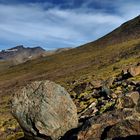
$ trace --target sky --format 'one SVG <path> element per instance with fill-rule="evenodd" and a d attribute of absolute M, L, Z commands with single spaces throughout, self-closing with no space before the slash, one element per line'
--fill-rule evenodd
<path fill-rule="evenodd" d="M 23 45 L 27 47 L 31 47 L 40 46 L 46 49 L 46 50 L 50 50 L 58 48 L 69 47 L 75 47 L 95 40 L 101 37 L 119 26 L 123 23 L 130 19 L 134 18 L 140 14 L 140 0 L 0 0 L 0 50 L 10 48 L 19 45 Z"/>

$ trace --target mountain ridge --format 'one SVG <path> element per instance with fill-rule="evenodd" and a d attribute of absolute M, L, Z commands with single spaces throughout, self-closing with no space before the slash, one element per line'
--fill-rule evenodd
<path fill-rule="evenodd" d="M 35 58 L 40 56 L 44 54 L 45 52 L 45 50 L 43 48 L 39 47 L 29 48 L 29 47 L 27 48 L 22 45 L 20 45 L 6 50 L 2 50 L 0 53 L 0 56 L 1 60 L 6 61 L 11 61 L 16 64 L 25 62 L 26 61 L 32 58 Z"/>
<path fill-rule="evenodd" d="M 65 51 L 66 52 L 55 53 L 49 56 L 44 57 L 37 59 L 34 60 L 24 64 L 18 68 L 18 66 L 12 68 L 14 69 L 9 69 L 7 70 L 13 73 L 15 68 L 20 69 L 21 73 L 25 67 L 26 69 L 26 73 L 30 72 L 30 67 L 35 68 L 31 71 L 35 71 L 36 74 L 35 77 L 39 77 L 37 73 L 39 73 L 39 76 L 45 78 L 49 78 L 53 79 L 54 75 L 53 72 L 54 72 L 59 76 L 55 76 L 55 79 L 60 79 L 57 77 L 68 77 L 66 78 L 73 76 L 74 78 L 76 74 L 80 75 L 88 73 L 93 73 L 94 76 L 94 71 L 99 68 L 105 67 L 112 64 L 122 60 L 127 56 L 128 58 L 136 54 L 138 55 L 139 51 L 140 37 L 140 26 L 139 21 L 140 23 L 140 16 L 137 17 L 123 24 L 119 27 L 110 33 L 103 37 L 91 43 L 86 44 L 80 47 L 75 48 Z M 115 39 L 114 33 L 115 34 L 119 32 L 120 32 L 118 40 L 118 43 L 112 45 L 112 42 L 110 42 L 110 36 Z M 123 34 L 127 34 L 127 30 L 128 28 L 131 35 L 129 35 L 129 39 L 128 41 L 128 37 Z M 121 42 L 122 40 L 120 39 L 122 35 L 124 35 L 123 37 L 125 41 Z M 135 34 L 136 34 L 135 38 L 130 38 Z M 105 42 L 109 42 L 110 43 L 105 43 Z M 43 66 L 47 65 L 47 67 Z M 74 71 L 74 74 L 70 74 L 73 73 Z M 124 29 L 125 26 L 125 31 Z M 133 27 L 132 29 L 130 28 Z M 39 65 L 40 67 L 37 66 Z"/>
<path fill-rule="evenodd" d="M 46 50 L 39 46 L 35 47 L 24 47 L 23 45 L 19 45 L 15 47 L 14 47 L 4 50 L 0 51 L 0 61 L 10 61 L 8 62 L 12 64 L 10 65 L 15 65 L 23 63 L 27 61 L 43 57 L 52 55 L 60 53 L 64 51 L 67 51 L 73 48 L 60 48 L 53 50 Z"/>
<path fill-rule="evenodd" d="M 138 15 L 138 16 L 122 24 L 117 28 L 96 40 L 88 43 L 78 47 L 85 47 L 85 45 L 92 46 L 90 45 L 99 46 L 102 45 L 100 46 L 114 45 L 114 44 L 123 42 L 137 38 L 139 38 L 140 36 L 140 15 Z M 126 36 L 125 34 L 127 34 L 127 38 Z M 125 39 L 124 37 L 125 35 Z"/>
<path fill-rule="evenodd" d="M 96 112 L 100 113 L 98 115 L 108 111 L 108 112 L 104 117 L 104 114 L 100 116 L 95 116 L 95 120 L 99 117 L 99 122 L 96 126 L 94 122 L 90 124 L 88 120 L 87 124 L 83 125 L 84 129 L 88 127 L 85 132 L 83 138 L 84 139 L 88 138 L 88 132 L 93 132 L 93 129 L 99 132 L 103 132 L 101 137 L 104 137 L 104 133 L 106 136 L 106 129 L 108 126 L 108 116 L 112 116 L 111 118 L 114 120 L 114 112 L 109 112 L 112 108 L 116 107 L 120 108 L 122 105 L 116 103 L 116 98 L 124 104 L 123 110 L 126 106 L 126 111 L 128 111 L 127 107 L 133 105 L 132 99 L 125 97 L 124 93 L 135 91 L 135 92 L 140 91 L 139 87 L 140 85 L 140 30 L 139 17 L 131 20 L 124 24 L 123 25 L 97 41 L 92 42 L 79 47 L 46 56 L 41 57 L 16 65 L 8 67 L 0 71 L 0 100 L 0 105 L 1 103 L 0 110 L 0 124 L 5 124 L 0 127 L 3 130 L 2 135 L 7 135 L 7 129 L 9 133 L 9 124 L 13 126 L 18 129 L 17 133 L 21 136 L 21 132 L 18 125 L 10 115 L 9 102 L 12 99 L 11 94 L 15 90 L 33 81 L 51 80 L 59 84 L 67 89 L 77 107 L 79 115 L 79 117 L 81 113 L 81 117 L 79 121 L 85 121 L 86 116 L 89 118 L 93 117 L 89 115 L 93 110 L 93 116 Z M 115 115 L 117 119 L 113 122 L 109 128 L 113 129 L 112 124 L 116 123 L 124 118 L 124 115 L 128 114 L 128 117 L 132 116 L 130 112 L 130 115 L 122 110 Z M 0 62 L 0 69 L 2 68 L 1 65 L 6 65 L 5 62 Z M 100 130 L 104 124 L 106 125 L 104 131 Z M 123 131 L 119 127 L 117 132 Z M 79 132 L 80 133 L 73 136 L 79 135 L 80 137 L 81 128 Z M 122 96 L 118 98 L 119 95 L 123 95 L 123 99 Z M 99 125 L 102 126 L 98 129 L 97 129 Z M 92 137 L 94 133 L 90 133 Z M 94 137 L 97 137 L 96 132 Z M 116 38 L 116 34 L 119 36 Z M 135 94 L 139 96 L 139 93 Z M 116 41 L 114 43 L 115 37 Z M 119 113 L 122 112 L 122 115 Z M 125 127 L 128 128 L 128 125 Z"/>

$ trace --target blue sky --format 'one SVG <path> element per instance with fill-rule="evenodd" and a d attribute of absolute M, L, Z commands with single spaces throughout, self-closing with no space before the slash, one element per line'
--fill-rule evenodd
<path fill-rule="evenodd" d="M 124 22 L 139 15 L 140 13 L 140 0 L 115 0 L 117 1 L 109 0 L 0 0 L 0 50 L 9 48 L 18 45 L 22 44 L 25 46 L 31 47 L 40 46 L 48 50 L 65 47 L 75 47 L 88 42 L 95 40 L 100 37 L 111 31 L 122 24 Z"/>

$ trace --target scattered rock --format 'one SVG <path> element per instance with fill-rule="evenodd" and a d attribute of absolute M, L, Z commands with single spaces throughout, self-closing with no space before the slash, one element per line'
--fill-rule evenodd
<path fill-rule="evenodd" d="M 108 139 L 112 139 L 116 138 L 116 139 L 127 137 L 129 136 L 140 135 L 140 122 L 139 120 L 131 119 L 127 119 L 129 120 L 125 120 L 118 123 L 112 126 L 107 133 L 107 137 Z"/>
<path fill-rule="evenodd" d="M 128 73 L 130 73 L 133 77 L 139 75 L 140 73 L 140 66 L 133 66 L 128 69 Z"/>
<path fill-rule="evenodd" d="M 126 96 L 130 97 L 133 101 L 136 105 L 138 101 L 138 100 L 140 96 L 139 97 L 139 92 L 135 91 L 133 92 L 127 93 Z"/>
<path fill-rule="evenodd" d="M 93 86 L 93 88 L 97 89 L 102 87 L 102 81 L 98 80 L 93 80 L 95 81 L 91 81 L 91 83 Z"/>
<path fill-rule="evenodd" d="M 139 98 L 137 103 L 136 110 L 136 111 L 140 113 L 140 98 Z"/>
<path fill-rule="evenodd" d="M 116 106 L 117 109 L 132 108 L 135 106 L 135 105 L 132 99 L 133 98 L 131 98 L 127 96 L 124 96 L 119 98 L 118 99 L 115 106 Z"/>
<path fill-rule="evenodd" d="M 123 121 L 124 119 L 124 123 L 127 117 L 128 119 L 128 117 L 133 115 L 133 111 L 129 111 L 115 110 L 116 111 L 111 111 L 103 114 L 99 116 L 95 116 L 87 120 L 83 125 L 76 133 L 71 136 L 68 136 L 67 139 L 68 140 L 74 140 L 71 138 L 73 138 L 72 136 L 74 136 L 74 138 L 76 134 L 76 139 L 77 140 L 103 140 L 108 138 L 108 136 L 113 137 L 113 136 L 108 135 L 110 134 L 109 131 L 111 127 L 118 123 Z M 129 125 L 127 128 L 129 129 Z M 138 133 L 140 134 L 140 130 Z M 115 133 L 114 136 L 115 138 Z M 138 131 L 138 128 L 137 129 Z"/>
<path fill-rule="evenodd" d="M 101 88 L 101 93 L 103 97 L 108 98 L 111 93 L 111 91 L 108 87 L 104 86 Z"/>
<path fill-rule="evenodd" d="M 74 87 L 73 90 L 76 94 L 79 94 L 84 92 L 88 86 L 88 83 L 84 82 L 84 83 L 79 84 Z"/>
<path fill-rule="evenodd" d="M 94 89 L 91 94 L 93 98 L 97 98 L 101 97 L 101 93 L 100 95 L 101 89 L 97 90 L 98 89 Z"/>
<path fill-rule="evenodd" d="M 114 93 L 113 93 L 109 96 L 113 99 L 117 99 L 119 97 Z"/>
<path fill-rule="evenodd" d="M 39 81 L 37 82 L 33 82 L 29 84 L 24 87 L 17 90 L 14 95 L 12 102 L 12 113 L 18 121 L 23 130 L 25 134 L 25 137 L 29 139 L 40 140 L 49 139 L 56 140 L 60 138 L 68 131 L 76 127 L 77 127 L 78 123 L 77 110 L 75 105 L 67 92 L 64 88 L 59 85 L 49 81 Z"/>
<path fill-rule="evenodd" d="M 94 102 L 92 103 L 84 110 L 79 114 L 79 119 L 87 118 L 95 115 L 95 113 L 99 110 L 96 108 L 97 102 Z"/>
<path fill-rule="evenodd" d="M 104 85 L 106 85 L 108 87 L 113 87 L 115 82 L 119 80 L 115 80 L 118 78 L 114 77 L 110 77 L 112 78 L 108 78 L 108 79 L 104 81 Z"/>
<path fill-rule="evenodd" d="M 90 105 L 92 106 L 87 106 L 85 110 L 80 114 L 80 121 L 83 121 L 83 124 L 77 130 L 77 131 L 72 133 L 65 138 L 68 140 L 74 140 L 72 139 L 79 140 L 96 140 L 113 139 L 126 138 L 130 137 L 135 138 L 134 135 L 136 136 L 140 135 L 140 103 L 140 99 L 139 92 L 140 90 L 139 85 L 140 87 L 139 81 L 133 81 L 129 78 L 133 76 L 127 68 L 127 71 L 123 72 L 117 77 L 115 78 L 113 82 L 111 80 L 110 84 L 105 84 L 100 86 L 96 86 L 99 88 L 93 88 L 91 93 L 92 97 L 96 98 L 97 100 L 96 104 L 94 103 Z M 106 86 L 106 85 L 110 85 L 111 86 Z"/>
<path fill-rule="evenodd" d="M 60 86 L 52 82 L 47 81 L 37 82 L 32 83 L 17 91 L 15 94 L 12 104 L 13 113 L 19 122 L 24 131 L 27 138 L 38 140 L 51 139 L 56 140 L 61 138 L 61 140 L 98 140 L 111 139 L 126 138 L 131 135 L 140 135 L 140 113 L 140 98 L 139 94 L 140 90 L 140 82 L 135 80 L 134 76 L 138 75 L 140 66 L 134 66 L 125 70 L 124 70 L 118 75 L 105 81 L 95 80 L 91 82 L 87 81 L 74 82 L 72 83 L 70 92 L 75 104 L 76 104 L 78 111 L 76 112 L 76 108 L 72 101 L 69 97 L 68 93 Z M 77 118 L 77 112 L 79 113 Z M 79 116 L 79 123 L 78 122 L 78 118 Z"/>

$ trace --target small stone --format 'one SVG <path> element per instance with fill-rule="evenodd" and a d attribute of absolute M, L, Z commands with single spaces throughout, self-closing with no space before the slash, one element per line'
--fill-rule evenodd
<path fill-rule="evenodd" d="M 133 108 L 135 105 L 132 99 L 133 98 L 131 98 L 127 96 L 122 96 L 124 97 L 119 98 L 117 101 L 116 105 L 115 105 L 117 109 L 131 108 Z"/>
<path fill-rule="evenodd" d="M 110 98 L 116 99 L 118 96 L 114 93 L 113 92 L 110 96 L 112 97 Z"/>
<path fill-rule="evenodd" d="M 140 73 L 140 66 L 132 66 L 134 67 L 130 67 L 128 70 L 128 71 L 133 77 L 139 75 Z"/>
<path fill-rule="evenodd" d="M 136 110 L 136 111 L 140 113 L 140 98 L 139 98 L 137 103 Z"/>
<path fill-rule="evenodd" d="M 93 86 L 93 88 L 97 89 L 101 87 L 102 87 L 102 81 L 98 80 L 94 80 L 96 81 L 91 81 L 91 83 Z"/>
<path fill-rule="evenodd" d="M 139 98 L 139 94 L 136 90 L 135 92 L 131 92 L 126 94 L 126 96 L 130 97 L 136 105 L 137 103 Z"/>
<path fill-rule="evenodd" d="M 121 139 L 121 138 L 125 139 L 129 139 L 129 137 L 128 137 L 129 135 L 132 140 L 136 138 L 136 137 L 134 136 L 139 135 L 140 125 L 140 121 L 133 119 L 129 120 L 123 120 L 120 122 L 112 126 L 107 133 L 107 138 L 105 139 Z"/>

